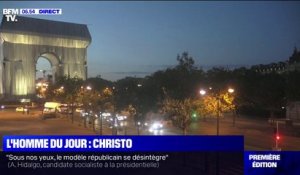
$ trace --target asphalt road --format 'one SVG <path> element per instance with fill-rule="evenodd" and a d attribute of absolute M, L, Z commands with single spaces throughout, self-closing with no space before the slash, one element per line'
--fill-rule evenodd
<path fill-rule="evenodd" d="M 98 119 L 95 122 L 95 127 L 96 131 L 93 131 L 92 122 L 87 121 L 85 128 L 83 118 L 76 114 L 74 117 L 74 123 L 71 122 L 70 116 L 63 115 L 55 118 L 50 118 L 43 120 L 41 117 L 41 111 L 31 111 L 29 115 L 15 112 L 13 109 L 9 111 L 0 111 L 0 138 L 4 135 L 22 135 L 20 134 L 42 135 L 46 134 L 51 135 L 92 135 L 99 134 L 100 123 Z M 232 118 L 227 116 L 220 120 L 220 135 L 244 135 L 245 150 L 271 150 L 274 145 L 273 126 L 264 120 L 251 119 L 247 118 L 238 118 L 234 127 L 232 124 Z M 295 128 L 287 127 L 283 124 L 280 124 L 279 130 L 282 134 L 279 143 L 279 147 L 283 150 L 300 150 L 300 137 L 294 136 L 293 133 L 300 130 L 296 126 Z M 201 120 L 191 123 L 188 129 L 188 135 L 216 135 L 216 119 L 211 118 L 205 121 Z M 118 129 L 118 135 L 138 135 L 138 128 L 137 128 L 132 120 L 127 120 L 127 126 L 120 129 Z M 182 130 L 179 129 L 171 125 L 165 125 L 163 130 L 164 131 L 156 135 L 182 135 Z M 103 121 L 103 135 L 112 135 L 113 133 L 111 127 L 108 122 Z M 146 129 L 140 128 L 139 133 L 142 135 L 155 135 Z"/>

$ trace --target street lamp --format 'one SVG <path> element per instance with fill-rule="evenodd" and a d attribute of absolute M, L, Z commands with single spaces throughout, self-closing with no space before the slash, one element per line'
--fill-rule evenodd
<path fill-rule="evenodd" d="M 137 132 L 139 136 L 140 134 L 140 128 L 141 122 L 139 120 L 137 123 L 138 127 L 137 125 Z"/>
<path fill-rule="evenodd" d="M 221 101 L 220 94 L 221 96 L 220 92 L 216 94 L 215 93 L 215 97 L 217 100 L 217 135 L 219 135 L 219 128 L 220 112 L 221 112 L 220 105 Z M 199 92 L 201 96 L 207 95 L 206 94 L 206 90 L 202 89 L 199 91 Z M 232 88 L 228 88 L 227 91 L 232 94 L 232 92 L 233 94 L 235 90 Z M 212 89 L 211 87 L 208 89 Z"/>
<path fill-rule="evenodd" d="M 206 94 L 206 91 L 202 89 L 199 91 L 200 95 L 202 95 L 202 96 Z"/>
<path fill-rule="evenodd" d="M 87 113 L 89 114 L 84 116 L 86 117 L 83 117 L 84 123 L 84 127 L 86 127 L 87 121 L 86 121 L 90 115 L 90 113 L 86 111 L 88 111 L 88 110 L 86 106 L 87 105 L 84 105 L 85 113 Z M 89 86 L 83 87 L 85 86 L 81 86 L 82 94 L 83 94 L 83 98 L 85 98 L 85 90 L 90 91 L 93 89 Z M 94 127 L 94 121 L 92 123 L 93 125 L 93 129 Z M 82 102 L 84 103 L 84 99 Z"/>
<path fill-rule="evenodd" d="M 124 126 L 124 135 L 127 135 L 127 119 L 125 119 Z"/>
<path fill-rule="evenodd" d="M 103 130 L 103 123 L 102 125 L 103 119 L 103 113 L 102 112 L 98 113 L 101 115 L 99 115 L 100 119 L 100 130 L 99 128 L 100 132 L 99 130 L 101 136 L 103 133 L 102 134 Z"/>
<path fill-rule="evenodd" d="M 220 98 L 221 92 L 219 91 L 216 95 L 215 93 L 215 97 L 217 100 L 217 137 L 219 134 L 219 121 L 221 109 L 220 110 L 221 96 Z M 219 175 L 220 170 L 219 165 L 219 152 L 215 152 L 217 153 L 216 166 L 216 175 Z M 230 94 L 234 93 L 234 89 L 232 88 L 228 88 L 227 90 Z M 198 91 L 201 93 L 199 94 L 203 96 L 207 93 L 205 92 L 207 91 L 203 90 Z M 212 87 L 209 87 L 209 90 L 212 90 Z"/>
<path fill-rule="evenodd" d="M 230 93 L 234 93 L 234 89 L 232 88 L 228 88 L 228 92 Z"/>
<path fill-rule="evenodd" d="M 112 118 L 113 116 L 112 121 L 112 135 L 118 135 L 118 129 L 119 125 L 118 127 L 119 123 L 115 113 L 113 113 Z"/>

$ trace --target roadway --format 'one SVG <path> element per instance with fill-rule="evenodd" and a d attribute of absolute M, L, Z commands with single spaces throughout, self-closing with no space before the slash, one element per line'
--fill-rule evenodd
<path fill-rule="evenodd" d="M 95 121 L 95 127 L 96 131 L 93 131 L 92 122 L 87 122 L 84 128 L 84 119 L 77 114 L 74 117 L 74 123 L 71 122 L 70 116 L 62 115 L 60 117 L 44 119 L 41 118 L 41 111 L 31 111 L 29 115 L 21 113 L 18 113 L 12 110 L 2 110 L 0 113 L 0 138 L 4 135 L 22 135 L 31 134 L 42 135 L 46 134 L 51 135 L 92 135 L 99 134 L 100 123 L 98 118 Z M 270 124 L 265 120 L 251 119 L 243 117 L 237 118 L 235 126 L 232 125 L 232 118 L 229 116 L 220 119 L 220 135 L 243 135 L 244 137 L 245 150 L 271 150 L 274 145 L 274 137 L 273 132 L 274 126 Z M 290 128 L 292 127 L 287 127 L 283 124 L 280 124 L 279 131 L 282 133 L 279 144 L 282 150 L 300 150 L 300 137 L 297 135 L 292 134 L 300 130 L 298 127 Z M 210 118 L 205 121 L 203 120 L 192 122 L 188 129 L 188 135 L 216 135 L 216 119 Z M 138 135 L 138 129 L 134 123 L 134 121 L 129 119 L 126 127 L 119 128 L 117 134 L 120 135 Z M 162 133 L 157 133 L 157 135 L 182 135 L 182 131 L 170 124 L 169 125 L 165 125 Z M 113 133 L 109 122 L 103 120 L 103 135 L 112 135 Z M 139 135 L 152 135 L 154 134 L 141 127 L 139 130 Z"/>

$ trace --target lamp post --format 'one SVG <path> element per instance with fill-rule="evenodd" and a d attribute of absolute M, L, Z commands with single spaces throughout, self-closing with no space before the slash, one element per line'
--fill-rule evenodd
<path fill-rule="evenodd" d="M 137 123 L 138 127 L 137 125 L 137 132 L 139 136 L 140 134 L 140 128 L 141 122 L 139 120 Z"/>
<path fill-rule="evenodd" d="M 116 113 L 113 113 L 112 118 L 113 116 L 112 125 L 112 135 L 118 135 L 118 127 L 119 123 L 117 117 L 116 118 Z"/>
<path fill-rule="evenodd" d="M 85 87 L 85 89 L 82 85 L 81 88 L 83 95 L 83 103 L 84 101 L 86 89 L 88 91 L 90 91 L 93 89 L 89 86 Z M 88 113 L 87 117 L 85 114 L 84 117 L 84 126 L 86 129 L 86 121 L 88 116 L 89 116 L 89 112 L 86 111 L 88 111 L 85 103 L 84 105 L 85 109 L 84 112 L 87 113 Z"/>
<path fill-rule="evenodd" d="M 89 109 L 90 111 L 88 112 L 88 116 L 90 119 L 91 121 L 92 119 L 92 123 L 93 131 L 95 131 L 95 122 L 93 112 L 92 110 L 91 112 L 91 107 L 92 109 L 91 104 L 92 103 L 88 102 Z M 92 87 L 88 86 L 86 88 L 87 92 L 90 92 L 92 89 Z"/>
<path fill-rule="evenodd" d="M 124 123 L 124 135 L 127 135 L 127 118 Z"/>
<path fill-rule="evenodd" d="M 217 135 L 219 135 L 219 125 L 220 111 L 220 98 L 218 94 L 217 99 Z"/>
<path fill-rule="evenodd" d="M 220 95 L 221 97 L 221 92 L 219 91 L 216 95 L 215 93 L 215 97 L 217 100 L 217 136 L 219 136 L 219 126 L 220 114 L 221 110 L 220 107 L 221 99 Z M 219 152 L 216 152 L 217 156 L 216 154 L 216 175 L 219 175 L 220 174 L 219 157 Z M 207 95 L 206 94 L 206 90 L 201 89 L 199 92 L 201 96 Z M 234 93 L 234 89 L 233 88 L 229 88 L 227 89 L 228 93 Z M 211 86 L 209 89 L 210 90 L 212 90 Z"/>
<path fill-rule="evenodd" d="M 100 135 L 104 134 L 102 133 L 103 129 L 103 123 L 102 125 L 103 120 L 103 116 L 101 111 L 100 113 L 100 117 L 99 115 L 100 119 Z"/>
<path fill-rule="evenodd" d="M 217 99 L 217 135 L 219 135 L 220 121 L 219 123 L 220 118 L 220 114 L 221 110 L 220 107 L 221 99 L 220 94 L 221 96 L 221 92 L 217 92 L 219 93 L 215 94 L 215 98 Z M 199 92 L 201 96 L 207 95 L 205 94 L 207 93 L 206 90 L 202 89 L 201 89 Z M 232 94 L 232 92 L 233 94 L 235 90 L 232 88 L 228 88 L 227 91 Z M 210 90 L 213 88 L 209 88 Z"/>

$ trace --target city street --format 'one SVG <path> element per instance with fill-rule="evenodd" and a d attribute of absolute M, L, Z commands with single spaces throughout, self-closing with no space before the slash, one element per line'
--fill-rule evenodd
<path fill-rule="evenodd" d="M 7 111 L 0 111 L 0 135 L 1 139 L 0 146 L 2 149 L 2 137 L 5 135 L 89 135 L 94 134 L 92 131 L 79 126 L 76 124 L 72 124 L 68 119 L 60 118 L 54 118 L 50 119 L 42 120 L 40 116 L 42 111 L 36 111 L 32 112 L 28 115 L 21 112 Z"/>
<path fill-rule="evenodd" d="M 72 124 L 70 117 L 61 114 L 60 117 L 52 118 L 42 119 L 41 115 L 41 111 L 31 111 L 29 115 L 20 112 L 10 111 L 0 111 L 0 136 L 7 135 L 84 135 L 94 135 L 100 133 L 100 124 L 99 119 L 95 119 L 95 132 L 93 131 L 91 122 L 87 121 L 85 128 L 84 125 L 83 118 L 76 114 L 74 118 L 74 123 Z M 251 119 L 243 117 L 236 118 L 235 126 L 233 126 L 231 116 L 226 116 L 220 120 L 220 135 L 244 135 L 245 150 L 271 150 L 274 145 L 273 125 L 263 120 Z M 300 137 L 293 136 L 290 131 L 298 131 L 296 125 L 293 130 L 289 127 L 287 127 L 283 124 L 280 124 L 279 131 L 282 133 L 279 142 L 279 147 L 283 150 L 300 150 Z M 216 120 L 212 118 L 209 119 L 196 121 L 191 123 L 190 127 L 188 129 L 188 135 L 216 135 Z M 146 129 L 141 127 L 139 130 L 134 124 L 133 120 L 127 120 L 127 126 L 118 129 L 118 135 L 138 135 L 138 131 L 141 135 L 154 135 Z M 162 132 L 156 135 L 181 135 L 183 131 L 169 124 L 164 126 Z M 103 135 L 110 135 L 113 133 L 111 128 L 107 121 L 103 121 Z"/>
<path fill-rule="evenodd" d="M 275 143 L 275 137 L 273 132 L 275 125 L 272 125 L 265 120 L 251 119 L 243 117 L 237 118 L 236 121 L 235 126 L 233 126 L 233 122 L 231 116 L 226 116 L 220 120 L 220 135 L 244 135 L 245 150 L 271 150 Z M 300 150 L 300 139 L 299 135 L 295 136 L 297 130 L 299 133 L 299 126 L 294 126 L 292 130 L 290 127 L 286 127 L 284 124 L 280 124 L 279 127 L 280 138 L 279 143 L 279 147 L 283 150 Z M 189 129 L 189 133 L 193 135 L 216 135 L 216 119 L 208 119 L 205 121 L 202 120 L 191 124 Z"/>

